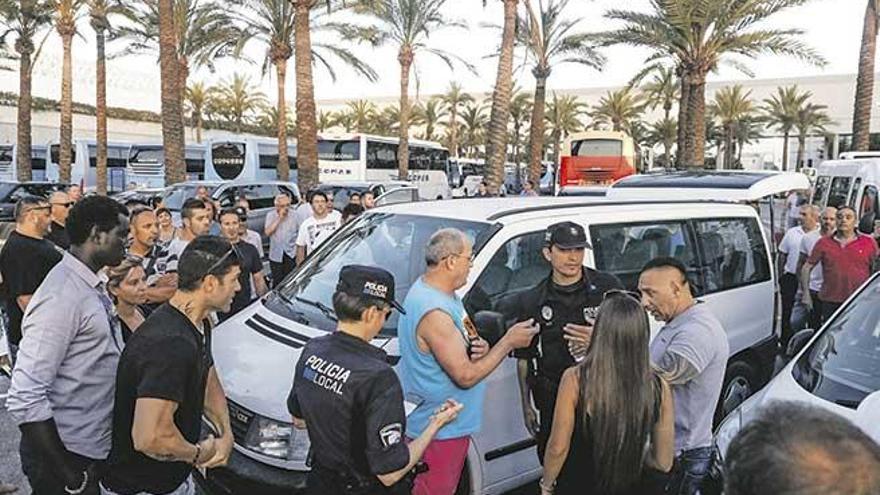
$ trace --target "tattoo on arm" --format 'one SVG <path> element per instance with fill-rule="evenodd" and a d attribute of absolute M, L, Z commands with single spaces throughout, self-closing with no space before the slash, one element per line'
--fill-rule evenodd
<path fill-rule="evenodd" d="M 671 385 L 684 385 L 698 376 L 699 372 L 693 364 L 681 355 L 671 352 L 666 352 L 656 365 L 662 371 L 664 379 Z"/>

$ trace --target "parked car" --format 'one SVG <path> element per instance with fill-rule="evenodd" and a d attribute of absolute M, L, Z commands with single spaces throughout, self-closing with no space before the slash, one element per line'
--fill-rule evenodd
<path fill-rule="evenodd" d="M 381 198 L 392 191 L 403 188 L 409 191 L 416 191 L 410 194 L 396 193 L 392 198 L 387 198 L 381 203 L 388 204 L 403 202 L 419 201 L 420 197 L 417 188 L 412 182 L 403 181 L 364 182 L 354 181 L 334 181 L 320 183 L 316 189 L 333 195 L 333 207 L 338 210 L 342 210 L 349 202 L 350 195 L 354 193 L 363 194 L 368 191 L 372 192 L 378 205 Z"/>
<path fill-rule="evenodd" d="M 275 181 L 219 182 L 205 181 L 190 181 L 177 184 L 166 188 L 162 199 L 165 206 L 171 211 L 174 221 L 179 223 L 180 211 L 184 202 L 190 198 L 195 197 L 197 188 L 203 186 L 207 188 L 212 199 L 217 202 L 221 209 L 234 206 L 238 198 L 243 196 L 249 200 L 250 211 L 248 218 L 248 228 L 260 233 L 265 248 L 268 249 L 269 240 L 264 231 L 266 214 L 274 207 L 274 198 L 279 194 L 288 194 L 293 200 L 293 205 L 299 201 L 299 193 L 295 184 L 289 182 Z"/>
<path fill-rule="evenodd" d="M 138 188 L 117 193 L 111 196 L 116 201 L 124 205 L 127 203 L 132 201 L 141 203 L 149 206 L 154 207 L 162 200 L 165 190 L 164 188 Z"/>
<path fill-rule="evenodd" d="M 793 336 L 787 354 L 793 358 L 768 385 L 734 410 L 717 428 L 715 438 L 716 445 L 723 456 L 735 435 L 768 405 L 779 400 L 803 402 L 838 414 L 854 422 L 876 441 L 880 441 L 880 338 L 880 274 L 873 274 L 818 331 L 811 329 L 802 330 Z"/>
<path fill-rule="evenodd" d="M 226 467 L 209 470 L 202 482 L 213 493 L 291 493 L 304 487 L 309 449 L 308 432 L 293 429 L 285 401 L 291 387 L 294 366 L 306 341 L 336 329 L 331 300 L 342 265 L 367 264 L 385 268 L 396 276 L 396 299 L 403 301 L 410 287 L 425 268 L 425 244 L 436 231 L 450 226 L 461 230 L 474 241 L 474 258 L 469 280 L 459 293 L 471 318 L 487 340 L 494 341 L 501 335 L 485 323 L 486 310 L 502 310 L 500 301 L 511 293 L 531 287 L 551 272 L 542 251 L 546 227 L 562 220 L 575 221 L 585 226 L 592 247 L 585 260 L 586 265 L 615 274 L 628 288 L 635 289 L 640 268 L 655 256 L 675 256 L 686 265 L 698 296 L 716 313 L 728 332 L 734 367 L 745 363 L 747 376 L 759 373 L 776 352 L 776 339 L 773 331 L 775 276 L 770 264 L 770 249 L 763 235 L 758 214 L 752 207 L 733 203 L 664 200 L 610 202 L 600 198 L 517 197 L 458 200 L 393 205 L 368 212 L 334 234 L 289 277 L 286 283 L 218 327 L 213 334 L 213 357 L 228 400 L 236 447 Z M 486 408 L 482 431 L 471 441 L 460 494 L 498 494 L 536 480 L 541 474 L 534 441 L 524 426 L 515 360 L 509 358 L 487 378 Z M 394 356 L 399 354 L 396 313 L 372 343 Z M 729 381 L 724 392 L 731 395 Z"/>
<path fill-rule="evenodd" d="M 17 202 L 21 197 L 30 195 L 47 198 L 54 192 L 67 190 L 68 185 L 54 182 L 18 182 L 4 181 L 0 183 L 0 222 L 5 222 L 14 221 L 14 209 Z"/>

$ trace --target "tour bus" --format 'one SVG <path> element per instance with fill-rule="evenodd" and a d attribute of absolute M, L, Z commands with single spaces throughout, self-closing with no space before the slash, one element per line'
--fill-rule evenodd
<path fill-rule="evenodd" d="M 635 149 L 633 139 L 623 132 L 605 131 L 586 131 L 569 135 L 564 141 L 560 153 L 559 168 L 555 185 L 557 194 L 567 186 L 607 185 L 619 179 L 635 173 Z"/>
<path fill-rule="evenodd" d="M 151 144 L 133 144 L 130 149 L 127 171 L 128 184 L 133 183 L 140 187 L 147 188 L 160 188 L 165 186 L 165 174 L 164 149 L 161 143 Z M 186 179 L 191 181 L 204 179 L 205 161 L 205 146 L 201 144 L 187 144 L 185 147 Z"/>
<path fill-rule="evenodd" d="M 97 162 L 97 150 L 96 141 L 92 139 L 75 139 L 73 143 L 71 162 L 71 183 L 78 184 L 85 189 L 94 189 L 97 184 L 96 168 Z M 108 142 L 107 161 L 108 192 L 124 191 L 128 184 L 126 176 L 131 143 L 119 142 Z M 46 172 L 47 179 L 51 181 L 59 181 L 60 177 L 59 163 L 60 159 L 60 144 L 56 141 L 49 144 L 49 161 Z"/>
<path fill-rule="evenodd" d="M 222 180 L 242 181 L 277 180 L 277 167 L 279 159 L 278 142 L 276 138 L 250 138 L 236 137 L 225 139 L 215 139 L 208 141 L 206 148 L 204 179 L 213 181 Z M 297 177 L 296 144 L 292 141 L 288 141 L 288 158 L 290 169 L 290 181 L 295 182 Z"/>
<path fill-rule="evenodd" d="M 849 158 L 837 160 L 827 160 L 820 165 L 817 170 L 817 177 L 813 188 L 811 202 L 821 208 L 828 206 L 837 207 L 844 205 L 849 205 L 855 209 L 859 220 L 859 230 L 865 233 L 872 233 L 874 229 L 874 222 L 879 219 L 880 209 L 880 203 L 878 199 L 880 188 L 880 158 Z"/>
<path fill-rule="evenodd" d="M 17 144 L 0 145 L 0 181 L 18 181 L 17 162 Z M 31 161 L 32 177 L 32 181 L 47 181 L 47 153 L 48 149 L 46 145 L 32 145 Z"/>
<path fill-rule="evenodd" d="M 354 263 L 381 267 L 391 272 L 396 279 L 395 299 L 401 301 L 425 268 L 425 243 L 439 228 L 455 227 L 474 241 L 472 266 L 467 282 L 457 291 L 471 320 L 485 339 L 494 344 L 511 322 L 509 296 L 534 285 L 551 273 L 548 262 L 541 252 L 547 227 L 564 219 L 583 225 L 591 245 L 583 264 L 616 275 L 628 290 L 636 289 L 640 269 L 655 256 L 673 256 L 685 265 L 697 296 L 717 315 L 726 330 L 730 346 L 730 358 L 718 408 L 720 416 L 732 410 L 769 378 L 777 345 L 774 326 L 776 277 L 772 265 L 772 252 L 757 211 L 749 204 L 671 199 L 667 188 L 651 199 L 609 201 L 602 198 L 495 198 L 400 204 L 378 208 L 364 214 L 335 233 L 270 293 L 219 326 L 213 334 L 213 356 L 217 372 L 224 386 L 235 445 L 227 466 L 206 471 L 209 493 L 295 493 L 303 488 L 309 467 L 310 447 L 307 431 L 293 428 L 285 400 L 291 388 L 294 367 L 306 342 L 337 328 L 331 302 L 341 267 Z M 482 429 L 472 437 L 457 495 L 494 495 L 535 481 L 541 474 L 534 440 L 525 427 L 515 359 L 508 359 L 487 377 Z M 775 179 L 754 175 L 734 178 L 742 198 L 785 192 L 789 184 Z M 400 353 L 397 335 L 398 315 L 392 314 L 372 344 L 386 351 L 396 364 Z M 719 183 L 717 178 L 708 179 L 705 188 Z M 662 324 L 654 321 L 652 329 L 655 333 Z"/>
<path fill-rule="evenodd" d="M 398 138 L 374 136 L 365 134 L 341 134 L 337 135 L 320 135 L 318 142 L 319 181 L 379 181 L 398 178 Z M 450 170 L 449 153 L 444 147 L 434 142 L 411 139 L 409 143 L 409 180 L 417 185 L 422 199 L 449 199 L 452 195 L 452 180 L 458 180 Z"/>

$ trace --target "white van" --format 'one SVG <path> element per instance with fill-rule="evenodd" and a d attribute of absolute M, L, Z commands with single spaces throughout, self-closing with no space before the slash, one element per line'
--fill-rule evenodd
<path fill-rule="evenodd" d="M 228 398 L 235 448 L 227 467 L 208 471 L 206 483 L 210 491 L 220 493 L 290 492 L 304 487 L 309 447 L 307 432 L 293 430 L 285 402 L 293 380 L 293 369 L 307 340 L 335 330 L 331 299 L 341 266 L 358 263 L 384 267 L 396 276 L 396 298 L 403 301 L 410 286 L 425 270 L 424 245 L 439 228 L 456 227 L 474 239 L 474 262 L 468 282 L 459 292 L 469 313 L 479 322 L 478 310 L 490 310 L 506 294 L 532 286 L 551 272 L 541 251 L 546 227 L 560 221 L 577 221 L 585 227 L 593 247 L 586 255 L 585 264 L 614 274 L 629 288 L 635 288 L 641 267 L 656 256 L 675 256 L 686 265 L 700 298 L 716 313 L 728 331 L 732 354 L 750 358 L 732 364 L 737 381 L 727 381 L 725 407 L 744 389 L 756 390 L 760 374 L 768 374 L 777 346 L 773 328 L 775 278 L 770 262 L 771 255 L 755 209 L 742 204 L 677 201 L 609 201 L 599 198 L 563 198 L 537 197 L 458 200 L 402 204 L 372 210 L 340 230 L 287 279 L 283 285 L 215 329 L 213 336 L 213 358 Z M 532 481 L 541 475 L 534 442 L 524 427 L 514 359 L 509 359 L 489 376 L 483 429 L 471 442 L 459 494 L 499 494 Z M 396 315 L 373 344 L 397 356 Z"/>
<path fill-rule="evenodd" d="M 873 224 L 880 210 L 878 202 L 878 190 L 880 190 L 880 157 L 868 158 L 852 158 L 825 161 L 818 167 L 817 178 L 812 192 L 811 203 L 820 207 L 848 205 L 855 209 L 859 220 L 859 229 L 867 234 L 873 232 Z"/>

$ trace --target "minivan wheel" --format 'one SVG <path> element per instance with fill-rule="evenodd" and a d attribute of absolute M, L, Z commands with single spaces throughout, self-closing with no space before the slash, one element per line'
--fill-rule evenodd
<path fill-rule="evenodd" d="M 726 371 L 719 401 L 716 411 L 714 421 L 714 425 L 718 425 L 723 419 L 756 391 L 757 385 L 757 373 L 752 365 L 744 361 L 736 361 L 729 364 Z"/>

